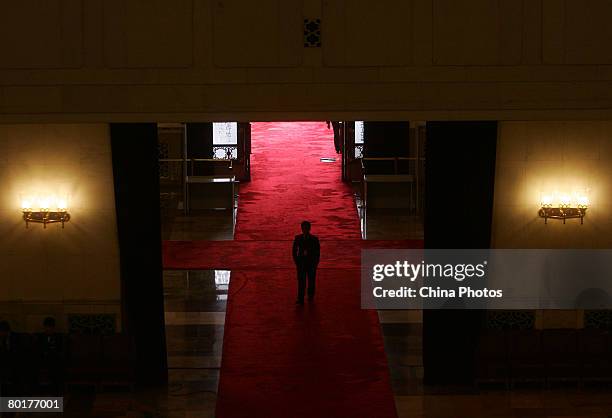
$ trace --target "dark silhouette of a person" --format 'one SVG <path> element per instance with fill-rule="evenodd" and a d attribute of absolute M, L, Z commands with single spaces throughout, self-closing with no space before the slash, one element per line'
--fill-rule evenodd
<path fill-rule="evenodd" d="M 315 293 L 315 283 L 316 271 L 320 258 L 320 246 L 318 238 L 310 233 L 311 225 L 309 221 L 302 221 L 301 226 L 302 234 L 296 235 L 293 243 L 292 254 L 294 262 L 296 266 L 298 284 L 296 304 L 303 304 L 306 287 L 306 282 L 308 282 L 308 299 L 313 300 Z"/>
<path fill-rule="evenodd" d="M 330 129 L 330 124 L 333 129 L 334 135 L 334 144 L 335 150 L 337 154 L 340 154 L 342 149 L 342 141 L 340 133 L 341 123 L 342 122 L 334 121 L 326 121 L 327 127 L 327 129 Z"/>
<path fill-rule="evenodd" d="M 0 392 L 9 395 L 24 396 L 28 391 L 28 381 L 30 376 L 28 364 L 25 354 L 26 352 L 22 336 L 19 334 L 12 332 L 10 325 L 7 321 L 0 321 Z"/>
<path fill-rule="evenodd" d="M 49 389 L 52 394 L 59 394 L 63 383 L 64 340 L 61 333 L 57 332 L 55 318 L 51 317 L 46 317 L 43 323 L 44 331 L 37 335 L 37 344 L 40 366 L 39 372 L 47 377 L 49 385 Z"/>

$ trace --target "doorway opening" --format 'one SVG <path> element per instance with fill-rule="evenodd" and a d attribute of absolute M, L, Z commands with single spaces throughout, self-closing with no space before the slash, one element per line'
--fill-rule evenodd
<path fill-rule="evenodd" d="M 381 147 L 380 130 L 367 122 L 343 121 L 328 124 L 321 122 L 262 122 L 226 124 L 176 124 L 159 126 L 160 156 L 160 175 L 164 239 L 174 241 L 232 241 L 234 246 L 220 248 L 232 254 L 221 257 L 207 250 L 203 253 L 222 262 L 235 263 L 254 254 L 252 246 L 265 242 L 265 250 L 250 265 L 285 259 L 302 220 L 309 220 L 313 227 L 313 233 L 340 250 L 366 239 L 390 240 L 422 238 L 422 224 L 419 219 L 422 211 L 422 188 L 424 161 L 424 128 L 412 127 L 394 142 L 396 146 L 386 151 Z M 390 313 L 379 312 L 380 327 L 395 390 L 404 392 L 408 386 L 416 392 L 421 387 L 422 369 L 420 312 L 398 311 Z M 199 288 L 188 294 L 186 273 L 173 270 L 165 274 L 166 299 L 175 310 L 190 306 L 200 310 L 187 313 L 169 311 L 175 328 L 171 337 L 185 337 L 176 331 L 189 318 L 212 318 L 222 314 L 208 311 Z M 217 278 L 198 261 L 194 260 L 187 274 L 197 278 L 201 289 L 217 289 Z M 239 266 L 241 284 L 237 294 L 250 291 L 248 278 L 253 267 Z M 293 265 L 279 262 L 274 271 L 292 271 Z M 221 341 L 217 332 L 205 345 L 218 347 L 212 340 Z M 335 267 L 329 265 L 327 274 L 334 275 Z M 368 148 L 368 132 L 375 138 Z M 346 275 L 339 275 L 337 280 L 350 280 Z M 292 283 L 282 280 L 283 286 L 291 287 Z M 260 269 L 252 272 L 260 280 Z M 410 365 L 404 360 L 409 354 Z"/>

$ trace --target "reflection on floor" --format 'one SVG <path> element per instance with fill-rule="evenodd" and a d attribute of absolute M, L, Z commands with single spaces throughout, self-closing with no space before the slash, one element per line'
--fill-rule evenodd
<path fill-rule="evenodd" d="M 182 203 L 174 199 L 163 201 L 160 209 L 162 238 L 164 240 L 232 240 L 234 235 L 234 222 L 236 211 L 232 215 L 232 210 L 215 209 L 203 210 L 193 210 L 186 216 L 182 208 Z M 234 206 L 237 207 L 237 198 Z"/>
<path fill-rule="evenodd" d="M 547 418 L 609 418 L 612 414 L 612 399 L 609 388 L 566 389 L 557 388 L 545 391 L 536 389 L 507 391 L 503 390 L 472 392 L 457 392 L 446 394 L 433 394 L 396 396 L 396 404 L 399 418 L 526 418 L 530 417 Z M 141 388 L 132 393 L 124 392 L 96 392 L 92 389 L 80 389 L 65 397 L 66 412 L 62 414 L 45 413 L 45 417 L 81 418 L 85 417 L 108 418 L 213 418 L 216 400 L 215 391 L 217 386 L 218 374 L 215 370 L 171 370 L 169 387 L 161 389 Z"/>
<path fill-rule="evenodd" d="M 162 218 L 162 239 L 167 240 L 233 240 L 234 228 L 232 215 L 230 210 L 207 210 L 193 213 L 188 216 L 181 214 L 174 216 L 169 216 Z"/>
<path fill-rule="evenodd" d="M 164 271 L 164 285 L 166 332 L 168 363 L 169 369 L 219 369 L 221 361 L 224 322 L 228 287 L 230 278 L 230 271 Z"/>
<path fill-rule="evenodd" d="M 377 209 L 375 210 L 369 209 L 364 221 L 362 218 L 362 233 L 364 239 L 373 240 L 388 240 L 411 239 L 423 239 L 423 222 L 420 216 L 409 214 L 402 210 L 394 209 Z"/>
<path fill-rule="evenodd" d="M 423 386 L 422 319 L 422 310 L 389 310 L 378 312 L 384 341 L 393 392 L 397 400 L 399 396 L 423 394 Z"/>
<path fill-rule="evenodd" d="M 221 361 L 227 295 L 231 272 L 222 270 L 209 270 L 205 271 L 164 271 L 164 289 L 166 320 L 166 333 L 168 356 L 169 375 L 171 382 L 171 391 L 175 391 L 174 395 L 181 393 L 191 400 L 191 394 L 207 393 L 206 400 L 199 406 L 205 410 L 198 410 L 198 416 L 213 416 L 216 399 Z"/>
<path fill-rule="evenodd" d="M 612 414 L 612 397 L 608 388 L 593 388 L 588 390 L 568 389 L 558 389 L 546 391 L 537 390 L 491 391 L 481 393 L 413 396 L 402 396 L 395 398 L 399 417 L 422 418 L 526 418 L 530 417 L 551 418 L 570 417 L 593 418 L 609 418 Z"/>
<path fill-rule="evenodd" d="M 418 310 L 389 310 L 378 312 L 383 336 L 393 391 L 396 398 L 396 404 L 401 396 L 423 394 L 422 311 Z M 363 207 L 363 203 L 359 195 L 359 188 L 355 187 L 355 202 L 361 223 L 362 238 L 370 240 L 388 240 L 423 239 L 423 222 L 421 216 L 410 214 L 407 209 L 370 209 L 366 212 Z"/>
<path fill-rule="evenodd" d="M 169 384 L 167 388 L 139 388 L 135 392 L 97 391 L 92 388 L 82 388 L 74 389 L 64 397 L 64 413 L 57 414 L 49 413 L 44 414 L 45 417 L 78 418 L 90 417 L 101 418 L 184 418 L 188 417 L 209 418 L 214 418 L 214 409 L 216 401 L 214 391 L 217 383 L 211 383 L 211 373 L 207 371 L 200 371 L 185 373 L 172 371 L 169 376 Z M 28 416 L 30 414 L 20 414 L 15 417 Z M 214 375 L 212 380 L 216 381 L 219 377 Z"/>
<path fill-rule="evenodd" d="M 423 239 L 424 235 L 423 228 L 423 217 L 417 214 L 411 213 L 409 209 L 369 209 L 366 211 L 357 185 L 353 185 L 353 190 L 355 198 L 355 202 L 361 225 L 362 239 L 376 240 Z"/>

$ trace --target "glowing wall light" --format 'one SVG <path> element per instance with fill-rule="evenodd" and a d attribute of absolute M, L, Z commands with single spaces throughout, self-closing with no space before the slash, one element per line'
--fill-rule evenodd
<path fill-rule="evenodd" d="M 572 194 L 564 193 L 549 193 L 541 194 L 540 201 L 540 208 L 538 213 L 544 220 L 546 225 L 548 218 L 562 220 L 565 225 L 566 219 L 579 218 L 582 225 L 583 224 L 585 215 L 590 203 L 587 193 L 576 192 Z"/>
<path fill-rule="evenodd" d="M 545 194 L 541 196 L 541 207 L 546 208 L 552 207 L 553 206 L 553 202 L 554 200 L 553 195 L 549 194 Z"/>
<path fill-rule="evenodd" d="M 26 227 L 27 229 L 30 223 L 42 223 L 45 230 L 47 224 L 56 223 L 61 223 L 63 229 L 65 223 L 69 221 L 71 217 L 68 211 L 68 201 L 67 197 L 55 197 L 46 195 L 35 198 L 27 197 L 22 197 L 21 202 L 21 208 Z"/>

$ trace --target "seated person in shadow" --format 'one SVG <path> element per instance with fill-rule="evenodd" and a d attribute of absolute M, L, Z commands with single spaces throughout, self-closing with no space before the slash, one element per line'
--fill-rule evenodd
<path fill-rule="evenodd" d="M 11 332 L 10 326 L 7 321 L 0 321 L 0 383 L 2 386 L 2 392 L 6 391 L 6 387 L 10 382 L 11 378 L 11 374 L 9 370 L 10 364 L 10 357 L 12 342 L 9 336 Z"/>
<path fill-rule="evenodd" d="M 62 334 L 57 332 L 56 327 L 56 320 L 52 317 L 46 317 L 43 322 L 43 332 L 37 335 L 37 352 L 39 356 L 40 365 L 39 372 L 39 384 L 47 386 L 52 394 L 58 394 L 61 390 L 63 383 L 64 338 Z"/>
<path fill-rule="evenodd" d="M 12 331 L 10 325 L 7 321 L 0 321 L 0 383 L 3 396 L 26 396 L 27 392 L 29 372 L 31 368 L 26 361 L 25 355 L 26 347 L 22 343 L 22 339 L 20 335 Z"/>
<path fill-rule="evenodd" d="M 318 238 L 310 233 L 311 225 L 309 221 L 302 221 L 301 226 L 302 234 L 296 235 L 293 243 L 292 254 L 293 260 L 296 266 L 298 284 L 296 304 L 304 304 L 304 296 L 306 285 L 308 281 L 308 298 L 310 302 L 314 299 L 315 291 L 315 283 L 316 271 L 320 257 L 320 246 Z"/>

